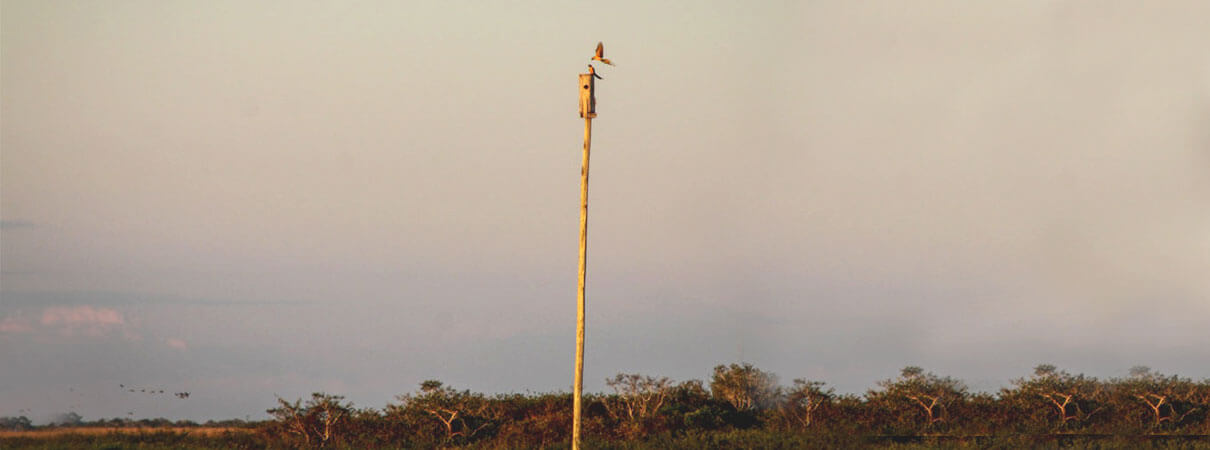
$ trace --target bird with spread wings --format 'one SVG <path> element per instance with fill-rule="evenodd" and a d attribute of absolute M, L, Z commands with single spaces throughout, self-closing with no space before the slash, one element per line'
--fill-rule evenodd
<path fill-rule="evenodd" d="M 603 43 L 599 42 L 597 46 L 595 51 L 595 55 L 590 59 L 594 60 L 599 61 L 608 65 L 614 65 L 610 60 L 604 57 L 603 52 Z"/>

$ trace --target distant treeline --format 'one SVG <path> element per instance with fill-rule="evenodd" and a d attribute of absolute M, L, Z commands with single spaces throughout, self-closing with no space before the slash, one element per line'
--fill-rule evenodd
<path fill-rule="evenodd" d="M 219 420 L 209 420 L 201 423 L 190 420 L 172 420 L 164 418 L 149 418 L 141 419 L 119 418 L 102 419 L 87 421 L 81 416 L 73 412 L 56 415 L 47 425 L 35 426 L 30 419 L 24 416 L 10 417 L 0 417 L 0 430 L 13 431 L 30 431 L 63 428 L 176 428 L 180 429 L 199 428 L 255 428 L 263 426 L 263 422 L 237 419 Z"/>
<path fill-rule="evenodd" d="M 1197 381 L 1136 366 L 1127 377 L 1102 380 L 1081 374 L 1074 375 L 1047 364 L 1037 366 L 1032 375 L 1013 380 L 1012 385 L 995 393 L 971 392 L 961 380 L 909 366 L 862 395 L 838 395 L 823 382 L 799 379 L 783 386 L 775 375 L 747 364 L 717 365 L 707 383 L 697 380 L 679 381 L 637 374 L 619 374 L 606 381 L 613 392 L 586 396 L 584 423 L 587 448 L 824 448 L 866 446 L 977 447 L 1091 446 L 1114 448 L 1149 446 L 1210 448 L 1210 380 Z M 310 398 L 291 401 L 279 398 L 270 420 L 253 424 L 256 431 L 227 444 L 278 447 L 408 448 L 460 447 L 491 448 L 567 447 L 570 439 L 572 395 L 565 393 L 487 395 L 449 387 L 438 381 L 426 381 L 414 392 L 401 395 L 382 409 L 357 408 L 341 396 L 315 392 Z"/>

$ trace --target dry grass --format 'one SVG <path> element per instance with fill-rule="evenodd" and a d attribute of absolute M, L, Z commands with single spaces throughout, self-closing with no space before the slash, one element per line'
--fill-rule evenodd
<path fill-rule="evenodd" d="M 208 437 L 220 435 L 227 432 L 238 433 L 252 432 L 253 430 L 245 428 L 221 427 L 58 427 L 45 429 L 21 431 L 0 430 L 0 439 L 9 438 L 52 438 L 67 435 L 100 435 L 113 433 L 126 434 L 153 433 L 174 433 Z"/>

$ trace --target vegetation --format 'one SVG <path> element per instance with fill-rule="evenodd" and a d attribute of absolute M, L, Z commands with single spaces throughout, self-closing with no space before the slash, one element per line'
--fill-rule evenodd
<path fill-rule="evenodd" d="M 853 447 L 948 448 L 1094 447 L 1099 448 L 1210 448 L 1210 382 L 1157 373 L 1145 367 L 1134 367 L 1127 377 L 1102 380 L 1043 364 L 995 394 L 970 392 L 964 382 L 910 365 L 863 395 L 838 394 L 821 381 L 795 379 L 790 386 L 780 386 L 776 376 L 745 363 L 716 366 L 707 385 L 698 379 L 675 383 L 668 378 L 623 373 L 605 380 L 612 392 L 585 398 L 584 430 L 587 448 L 849 448 Z M 72 421 L 76 431 L 41 437 L 25 434 L 48 428 L 32 426 L 26 418 L 0 418 L 0 426 L 13 431 L 0 435 L 0 448 L 523 448 L 566 447 L 569 443 L 572 395 L 566 393 L 486 395 L 450 387 L 438 381 L 424 381 L 416 391 L 402 394 L 382 409 L 358 408 L 337 395 L 314 393 L 308 400 L 279 399 L 266 421 L 200 425 L 187 422 L 113 420 L 92 422 Z M 82 434 L 80 427 L 94 427 L 104 432 Z"/>

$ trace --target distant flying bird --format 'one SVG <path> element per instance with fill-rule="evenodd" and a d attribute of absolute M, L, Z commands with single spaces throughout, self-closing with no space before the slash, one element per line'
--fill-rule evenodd
<path fill-rule="evenodd" d="M 597 79 L 603 79 L 603 77 L 602 77 L 597 74 L 596 75 L 595 69 L 590 63 L 588 66 L 590 74 Z"/>
<path fill-rule="evenodd" d="M 603 43 L 599 42 L 597 48 L 596 46 L 595 55 L 590 59 L 600 61 L 608 65 L 614 65 L 611 61 L 603 56 Z"/>

